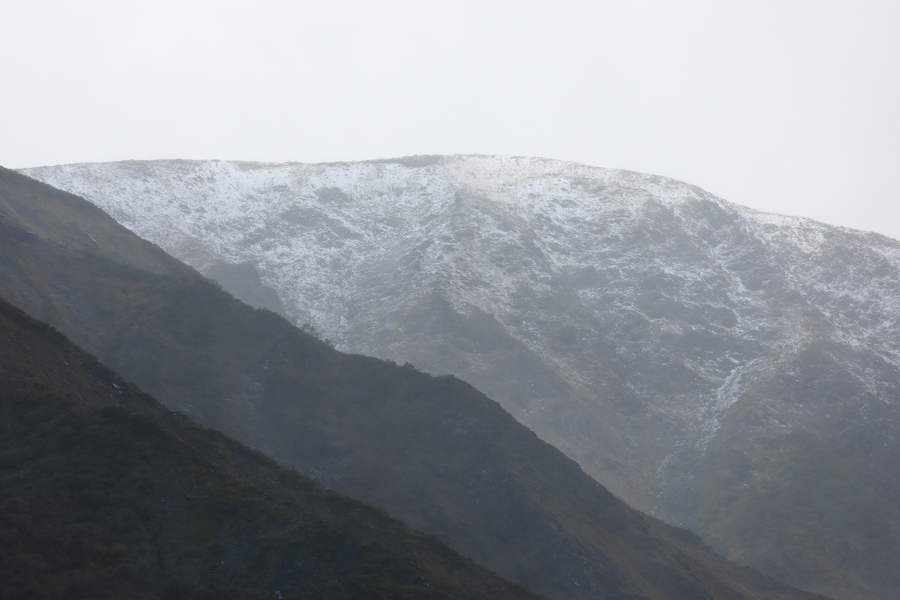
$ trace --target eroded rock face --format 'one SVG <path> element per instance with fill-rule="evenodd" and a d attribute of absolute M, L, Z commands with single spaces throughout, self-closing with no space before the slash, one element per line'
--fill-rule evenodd
<path fill-rule="evenodd" d="M 865 592 L 881 598 L 900 582 L 879 564 L 900 558 L 900 364 L 900 243 L 884 237 L 738 207 L 690 185 L 663 178 L 542 159 L 460 156 L 322 165 L 165 161 L 75 165 L 25 170 L 26 174 L 91 200 L 132 230 L 208 274 L 223 264 L 248 264 L 277 295 L 291 319 L 313 325 L 342 349 L 407 362 L 432 373 L 452 373 L 476 385 L 621 497 L 672 522 L 694 528 L 722 552 L 798 584 L 839 596 L 850 592 L 810 584 L 847 568 L 873 584 Z M 808 494 L 824 481 L 830 484 L 813 504 Z M 877 516 L 862 525 L 852 517 L 862 510 Z M 785 518 L 797 533 L 782 537 Z"/>

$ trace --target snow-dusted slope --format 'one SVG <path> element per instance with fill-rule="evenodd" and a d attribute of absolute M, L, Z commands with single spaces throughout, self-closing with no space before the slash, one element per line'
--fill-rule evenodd
<path fill-rule="evenodd" d="M 820 441 L 861 490 L 900 508 L 900 309 L 900 243 L 884 237 L 741 208 L 687 184 L 659 177 L 534 158 L 459 156 L 321 165 L 169 161 L 73 165 L 24 170 L 28 175 L 91 200 L 128 227 L 204 272 L 222 263 L 251 263 L 297 323 L 309 322 L 342 349 L 410 363 L 436 373 L 451 372 L 474 383 L 621 496 L 672 521 L 696 528 L 725 552 L 767 569 L 772 551 L 750 550 L 719 532 L 738 517 L 722 511 L 732 495 L 764 490 L 785 435 Z"/>

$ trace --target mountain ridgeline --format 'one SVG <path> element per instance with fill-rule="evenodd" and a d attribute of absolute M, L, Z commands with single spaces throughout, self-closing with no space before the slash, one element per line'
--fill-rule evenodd
<path fill-rule="evenodd" d="M 539 597 L 460 556 L 437 539 L 414 530 L 374 508 L 327 490 L 215 431 L 199 427 L 168 410 L 78 348 L 58 332 L 0 299 L 0 597 L 7 599 L 192 598 L 196 599 L 315 598 L 526 599 Z"/>
<path fill-rule="evenodd" d="M 226 433 L 327 486 L 383 508 L 409 524 L 445 539 L 457 550 L 505 576 L 553 598 L 804 598 L 810 596 L 717 556 L 694 535 L 632 510 L 584 473 L 575 462 L 541 440 L 492 401 L 456 377 L 431 377 L 412 366 L 342 353 L 291 325 L 275 312 L 248 307 L 146 241 L 137 238 L 85 201 L 4 169 L 0 175 L 0 294 L 36 317 L 54 325 L 125 378 L 135 382 L 172 409 Z"/>
<path fill-rule="evenodd" d="M 310 323 L 341 349 L 407 363 L 433 374 L 451 373 L 476 386 L 628 503 L 697 532 L 722 554 L 797 585 L 842 599 L 895 599 L 900 584 L 900 356 L 900 243 L 885 237 L 738 207 L 688 184 L 654 176 L 534 158 L 468 156 L 434 157 L 316 165 L 181 161 L 130 162 L 27 169 L 29 175 L 83 196 L 132 229 L 249 300 L 276 292 L 285 314 L 298 323 Z M 242 289 L 217 274 L 223 265 L 246 273 Z"/>

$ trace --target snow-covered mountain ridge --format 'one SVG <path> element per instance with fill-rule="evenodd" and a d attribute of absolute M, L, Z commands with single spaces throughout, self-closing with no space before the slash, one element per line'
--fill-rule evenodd
<path fill-rule="evenodd" d="M 900 508 L 900 403 L 900 243 L 885 237 L 821 224 L 807 219 L 760 213 L 719 199 L 693 186 L 661 177 L 534 158 L 459 156 L 311 165 L 188 161 L 127 162 L 24 169 L 23 173 L 89 199 L 132 230 L 203 271 L 251 262 L 264 284 L 275 290 L 290 318 L 311 323 L 342 349 L 383 357 L 468 379 L 621 496 L 674 522 L 695 528 L 721 550 L 765 569 L 772 552 L 724 533 L 739 516 L 719 510 L 734 494 L 765 493 L 786 435 L 822 442 L 862 490 Z"/>

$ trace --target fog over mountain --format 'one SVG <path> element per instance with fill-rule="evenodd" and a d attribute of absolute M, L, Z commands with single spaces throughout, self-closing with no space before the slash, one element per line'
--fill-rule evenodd
<path fill-rule="evenodd" d="M 0 324 L 0 478 L 15 485 L 0 487 L 0 535 L 13 564 L 0 561 L 13 577 L 0 577 L 0 597 L 127 597 L 103 580 L 146 590 L 163 588 L 163 597 L 210 597 L 191 587 L 225 584 L 239 598 L 270 598 L 279 587 L 286 597 L 370 598 L 473 597 L 470 592 L 441 593 L 428 573 L 415 573 L 425 556 L 390 532 L 376 542 L 363 511 L 337 507 L 337 537 L 321 535 L 272 512 L 274 466 L 217 434 L 194 436 L 189 420 L 220 430 L 328 487 L 386 510 L 501 574 L 558 600 L 802 599 L 812 595 L 725 560 L 694 535 L 632 509 L 581 470 L 576 462 L 539 438 L 495 402 L 455 376 L 433 377 L 407 365 L 338 351 L 270 311 L 253 309 L 148 241 L 133 234 L 88 201 L 0 167 L 0 296 L 54 327 L 33 322 L 25 329 L 46 334 L 42 342 L 16 326 L 29 320 L 21 314 Z M 74 415 L 67 408 L 129 407 L 130 380 L 150 391 L 169 409 L 152 409 L 165 420 L 186 425 L 178 431 L 164 427 L 191 447 L 190 456 L 179 452 L 180 440 L 129 424 L 129 417 L 100 423 Z M 457 590 L 475 586 L 492 599 L 506 594 L 457 561 L 441 544 L 430 543 L 433 573 Z M 99 360 L 59 352 L 60 331 L 95 353 Z M 360 542 L 359 534 L 404 557 L 400 564 Z M 245 483 L 220 478 L 214 486 L 206 476 L 223 465 Z M 163 523 L 163 545 L 130 544 L 150 531 L 159 533 Z M 145 524 L 121 517 L 130 508 L 140 510 Z M 238 505 L 248 508 L 252 529 L 234 513 Z M 0 311 L 8 316 L 18 312 L 0 302 Z M 308 490 L 297 474 L 285 474 Z M 529 596 L 506 586 L 514 597 Z"/>
<path fill-rule="evenodd" d="M 900 559 L 900 312 L 900 242 L 878 235 L 744 209 L 683 182 L 532 157 L 434 156 L 382 161 L 309 165 L 186 161 L 121 162 L 26 169 L 23 173 L 89 199 L 129 228 L 222 283 L 232 294 L 312 325 L 341 349 L 406 362 L 433 373 L 452 373 L 475 385 L 624 499 L 675 524 L 691 528 L 727 556 L 801 586 L 840 597 L 891 598 L 900 585 L 894 566 Z"/>

